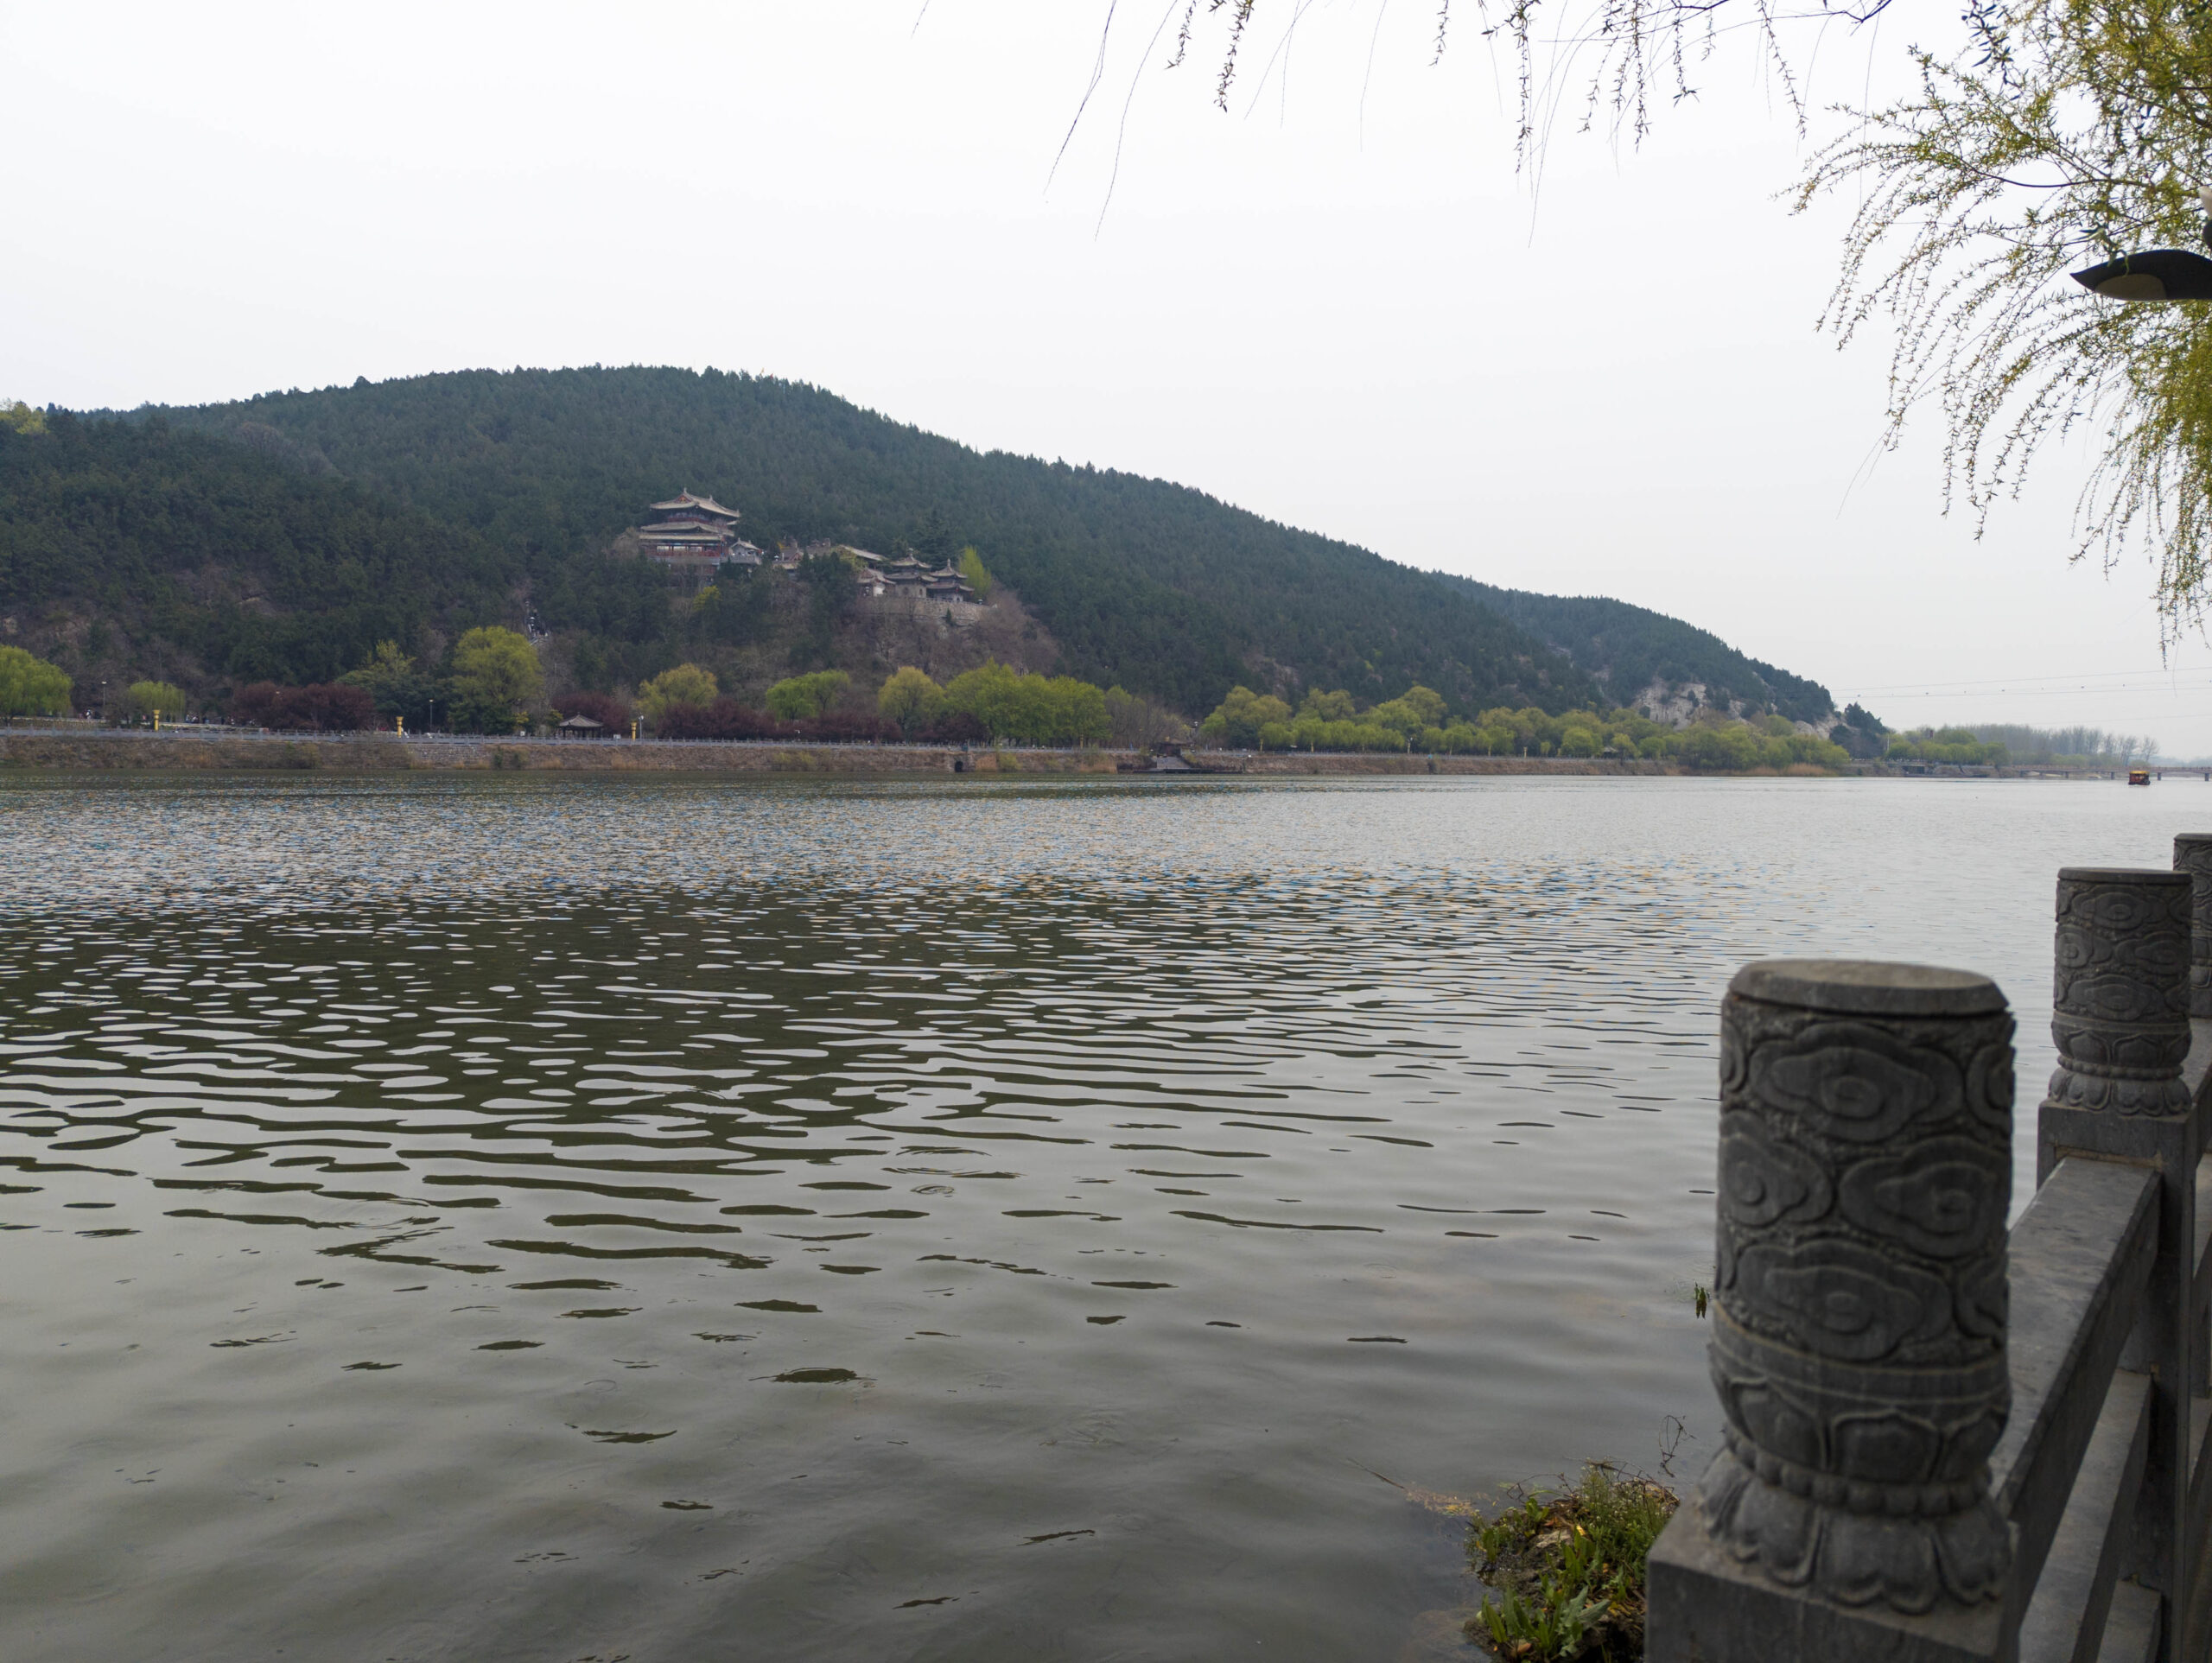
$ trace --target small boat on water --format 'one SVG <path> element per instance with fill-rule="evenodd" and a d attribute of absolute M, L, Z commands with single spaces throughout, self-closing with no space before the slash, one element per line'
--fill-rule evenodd
<path fill-rule="evenodd" d="M 2127 784 L 2132 786 L 2147 786 L 2152 784 L 2152 775 L 2149 769 L 2142 767 L 2133 767 L 2128 771 Z"/>

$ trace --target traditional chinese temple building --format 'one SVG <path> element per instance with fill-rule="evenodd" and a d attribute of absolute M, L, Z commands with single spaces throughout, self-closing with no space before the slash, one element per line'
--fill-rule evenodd
<path fill-rule="evenodd" d="M 978 594 L 950 564 L 933 571 L 911 555 L 905 555 L 857 574 L 866 593 L 957 606 L 980 605 Z"/>
<path fill-rule="evenodd" d="M 756 565 L 760 562 L 760 550 L 734 535 L 740 515 L 708 497 L 696 496 L 686 491 L 671 499 L 650 505 L 637 530 L 644 553 L 677 570 L 703 570 L 731 561 Z"/>

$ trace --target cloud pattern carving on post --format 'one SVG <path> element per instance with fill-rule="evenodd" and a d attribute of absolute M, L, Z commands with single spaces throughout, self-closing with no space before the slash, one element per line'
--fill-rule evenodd
<path fill-rule="evenodd" d="M 1856 1608 L 1878 1603 L 1909 1614 L 1998 1598 L 2011 1560 L 2008 1531 L 1989 1497 L 1987 1458 L 2007 1419 L 2005 1222 L 2011 1189 L 2013 1025 L 1999 989 L 1981 976 L 1919 967 L 1830 961 L 1780 961 L 1745 967 L 1723 1003 L 1719 1172 L 1712 1372 L 1726 1418 L 1725 1446 L 1700 1484 L 1698 1501 L 1712 1538 L 1777 1581 Z"/>
<path fill-rule="evenodd" d="M 2058 875 L 2053 1031 L 2060 1058 L 2049 1086 L 2048 1101 L 2069 1108 L 2126 1114 L 2172 1115 L 2188 1112 L 2190 1097 L 2180 1075 L 2190 1045 L 2190 979 L 2182 973 L 2190 958 L 2193 886 L 2185 873 L 2145 869 L 2064 868 Z"/>
<path fill-rule="evenodd" d="M 2173 867 L 2192 879 L 2191 924 L 2190 936 L 2189 1013 L 2192 1018 L 2212 1018 L 2212 834 L 2181 834 L 2175 838 Z"/>

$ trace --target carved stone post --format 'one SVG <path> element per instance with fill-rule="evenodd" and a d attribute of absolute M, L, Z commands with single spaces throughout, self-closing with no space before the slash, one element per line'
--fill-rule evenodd
<path fill-rule="evenodd" d="M 2191 918 L 2189 947 L 2189 1012 L 2191 1019 L 2212 1019 L 2212 834 L 2180 834 L 2174 840 L 2173 868 L 2188 875 L 2192 882 Z"/>
<path fill-rule="evenodd" d="M 2177 1642 L 2177 1622 L 2190 1615 L 2185 1583 L 2196 1554 L 2187 1519 L 2190 1399 L 2200 1342 L 2200 1317 L 2193 1298 L 2196 1172 L 2203 1139 L 2182 1070 L 2190 1047 L 2192 883 L 2188 873 L 2147 869 L 2063 868 L 2057 884 L 2053 1030 L 2060 1057 L 2038 1118 L 2038 1183 L 2070 1154 L 2153 1165 L 2161 1175 L 2158 1247 L 2140 1323 L 2121 1366 L 2152 1375 L 2151 1431 L 2129 1572 L 2166 1597 L 2165 1634 Z"/>
<path fill-rule="evenodd" d="M 2192 886 L 2189 975 L 2190 1016 L 2194 1029 L 2202 1025 L 2202 1031 L 2192 1035 L 2195 1060 L 2184 1064 L 2184 1083 L 2195 1093 L 2201 1091 L 2208 1059 L 2212 1061 L 2212 834 L 2180 834 L 2174 840 L 2173 868 L 2190 876 Z M 2200 1290 L 2195 1316 L 2196 1331 L 2191 1341 L 2191 1365 L 2196 1395 L 2212 1393 L 2212 1311 L 2208 1311 Z M 2198 1134 L 2201 1144 L 2206 1136 L 2201 1123 Z"/>
<path fill-rule="evenodd" d="M 2000 1656 L 2011 1537 L 1990 1498 L 1987 1458 L 2007 1419 L 2005 1227 L 2011 1186 L 2012 1025 L 2001 992 L 1986 978 L 1958 970 L 1845 961 L 1776 961 L 1739 971 L 1723 1005 L 1717 1260 L 1711 1364 L 1725 1419 L 1725 1447 L 1650 1555 L 1649 1656 L 1672 1663 L 1804 1658 L 1956 1660 Z"/>
<path fill-rule="evenodd" d="M 2187 1112 L 2190 1097 L 2180 1076 L 2190 1044 L 2190 967 L 2194 887 L 2189 873 L 2128 868 L 2063 868 L 2059 874 L 2054 962 L 2053 1035 L 2060 1053 L 2044 1105 L 2121 1117 L 2159 1117 Z"/>

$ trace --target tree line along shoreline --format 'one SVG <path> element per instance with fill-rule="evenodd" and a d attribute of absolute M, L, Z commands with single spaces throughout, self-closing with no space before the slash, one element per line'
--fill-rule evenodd
<path fill-rule="evenodd" d="M 385 641 L 364 664 L 332 682 L 291 686 L 261 681 L 234 689 L 216 712 L 167 682 L 137 682 L 111 698 L 105 720 L 112 727 L 211 726 L 285 734 L 467 734 L 503 739 L 537 735 L 679 741 L 767 742 L 805 746 L 892 745 L 1148 752 L 1171 744 L 1230 754 L 1637 762 L 1710 773 L 1843 772 L 1855 763 L 1842 746 L 1777 715 L 1747 720 L 1710 708 L 1676 728 L 1623 707 L 1548 713 L 1534 706 L 1453 715 L 1440 695 L 1422 686 L 1364 707 L 1344 690 L 1310 690 L 1298 705 L 1239 685 L 1199 722 L 1116 687 L 1019 670 L 993 660 L 939 682 L 918 668 L 902 665 L 871 689 L 839 669 L 784 677 L 750 702 L 727 695 L 711 670 L 686 662 L 629 690 L 583 689 L 548 697 L 534 645 L 521 633 L 490 625 L 465 632 L 440 666 L 425 666 Z M 52 717 L 67 712 L 70 678 L 20 648 L 0 646 L 0 717 Z M 1887 736 L 1881 761 L 2001 769 L 2012 759 L 2005 742 L 1979 740 L 1971 729 L 1930 729 Z M 2046 746 L 2033 762 L 2096 765 L 2101 756 L 2051 758 Z"/>
<path fill-rule="evenodd" d="M 820 744 L 889 742 L 1146 750 L 1170 742 L 1262 752 L 1662 759 L 1728 771 L 1808 766 L 1832 771 L 1848 760 L 1842 748 L 1770 717 L 1763 727 L 1733 718 L 1671 731 L 1628 709 L 1545 712 L 1533 706 L 1453 717 L 1441 695 L 1422 686 L 1366 707 L 1344 690 L 1311 690 L 1299 708 L 1240 686 L 1197 724 L 1154 701 L 1067 676 L 1046 676 L 988 660 L 940 683 L 916 666 L 900 666 L 871 692 L 841 669 L 784 677 L 751 704 L 726 695 L 711 670 L 686 662 L 649 679 L 633 691 L 583 689 L 548 698 L 536 650 L 526 636 L 494 625 L 464 632 L 441 670 L 423 666 L 389 640 L 335 682 L 290 686 L 259 681 L 232 690 L 221 713 L 232 726 L 316 733 L 442 731 L 504 736 L 549 732 L 690 740 L 786 740 Z M 66 709 L 70 682 L 64 673 L 16 648 L 0 648 L 0 714 L 49 716 Z M 118 725 L 191 721 L 211 714 L 172 683 L 141 681 L 123 690 L 105 714 Z"/>
<path fill-rule="evenodd" d="M 524 735 L 264 731 L 199 722 L 161 728 L 113 727 L 85 719 L 0 720 L 0 776 L 194 773 L 260 776 L 296 771 L 340 777 L 425 771 L 876 778 L 977 776 L 1198 781 L 1313 778 L 1632 777 L 1747 781 L 1792 778 L 1839 783 L 1855 778 L 2121 778 L 2125 772 L 2104 766 L 2053 770 L 2041 765 L 1914 767 L 1875 761 L 1834 771 L 1807 765 L 1713 771 L 1671 759 L 1370 752 L 1217 751 L 1190 746 L 1163 772 L 1147 752 L 1108 746 L 1068 747 L 890 740 L 858 742 L 787 735 L 740 740 L 656 739 L 588 741 L 542 733 Z"/>

